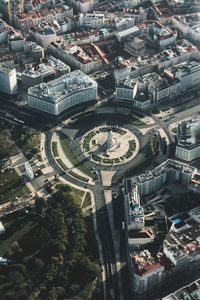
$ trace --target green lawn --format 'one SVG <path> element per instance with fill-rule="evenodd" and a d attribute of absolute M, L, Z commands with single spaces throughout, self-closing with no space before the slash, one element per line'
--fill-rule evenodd
<path fill-rule="evenodd" d="M 170 130 L 175 134 L 177 133 L 177 127 L 175 127 Z"/>
<path fill-rule="evenodd" d="M 57 161 L 57 162 L 63 170 L 66 170 L 64 171 L 68 170 L 68 168 L 60 158 L 55 160 Z"/>
<path fill-rule="evenodd" d="M 15 197 L 20 197 L 30 192 L 29 190 L 22 180 L 18 175 L 15 170 L 10 170 L 10 171 L 2 173 L 0 173 L 0 203 L 3 203 L 8 202 L 15 199 Z"/>
<path fill-rule="evenodd" d="M 135 118 L 133 115 L 133 121 L 130 123 L 136 126 L 145 125 L 145 123 L 141 121 L 142 120 Z"/>
<path fill-rule="evenodd" d="M 67 173 L 74 177 L 85 182 L 88 182 L 89 179 L 82 176 L 72 171 L 70 171 Z"/>
<path fill-rule="evenodd" d="M 153 110 L 152 108 L 152 113 L 155 114 L 159 114 L 160 112 L 160 110 L 156 108 L 154 108 Z"/>
<path fill-rule="evenodd" d="M 84 201 L 82 207 L 83 208 L 85 208 L 91 205 L 91 196 L 90 192 L 87 192 L 85 196 Z"/>
<path fill-rule="evenodd" d="M 75 188 L 72 186 L 68 184 L 57 184 L 57 186 L 56 187 L 59 192 L 59 187 L 62 186 L 66 186 L 68 191 L 69 191 L 69 195 L 70 193 L 72 197 L 77 201 L 80 206 L 81 204 L 81 203 L 85 194 L 85 191 Z"/>
<path fill-rule="evenodd" d="M 6 239 L 1 239 L 0 244 L 0 254 L 1 256 L 5 254 L 9 249 L 14 242 L 19 240 L 33 228 L 37 225 L 37 222 L 29 219 L 31 217 L 29 216 L 18 216 L 11 220 L 6 222 L 3 221 L 3 226 L 4 224 L 6 228 L 15 224 L 14 228 L 11 229 L 9 233 L 9 235 L 7 232 L 4 234 L 8 234 L 8 236 Z"/>
<path fill-rule="evenodd" d="M 93 175 L 89 168 L 88 168 L 84 165 L 77 159 L 73 153 L 71 148 L 69 144 L 65 139 L 61 139 L 61 143 L 64 153 L 65 151 L 65 155 L 66 155 L 73 165 L 85 174 L 93 178 Z"/>
<path fill-rule="evenodd" d="M 8 156 L 8 153 L 6 148 L 1 144 L 0 145 L 0 159 L 4 158 L 4 157 Z"/>
<path fill-rule="evenodd" d="M 83 298 L 83 299 L 87 300 L 91 292 L 92 286 L 92 282 L 88 282 L 90 283 L 87 283 L 84 287 L 79 293 L 79 297 Z"/>
<path fill-rule="evenodd" d="M 54 157 L 58 157 L 59 156 L 57 148 L 57 142 L 52 142 L 52 146 L 53 154 Z"/>
<path fill-rule="evenodd" d="M 20 125 L 17 126 L 16 125 L 12 132 L 12 137 L 17 145 L 22 151 L 24 153 L 28 152 L 26 151 L 30 151 L 33 153 L 31 154 L 36 154 L 39 152 L 40 142 L 40 136 L 33 130 L 28 129 L 23 127 Z"/>
<path fill-rule="evenodd" d="M 81 205 L 82 200 L 84 196 L 85 192 L 81 190 L 75 188 L 71 186 L 70 185 L 71 190 L 70 194 L 78 201 L 79 205 Z"/>

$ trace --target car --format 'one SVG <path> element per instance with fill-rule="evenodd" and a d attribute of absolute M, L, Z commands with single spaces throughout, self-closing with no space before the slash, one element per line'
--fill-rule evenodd
<path fill-rule="evenodd" d="M 99 178 L 96 174 L 94 178 L 96 180 L 98 180 Z"/>
<path fill-rule="evenodd" d="M 51 184 L 48 183 L 45 187 L 45 189 L 48 191 L 46 192 L 52 193 L 53 191 L 51 187 Z"/>

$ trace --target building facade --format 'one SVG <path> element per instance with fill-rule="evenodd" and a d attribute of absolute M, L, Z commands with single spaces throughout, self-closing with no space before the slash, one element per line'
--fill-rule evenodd
<path fill-rule="evenodd" d="M 200 158 L 200 141 L 199 137 L 200 133 L 200 118 L 196 118 L 196 119 L 189 120 L 182 123 L 178 125 L 177 136 L 177 141 L 175 155 L 178 158 L 189 162 L 198 158 Z"/>
<path fill-rule="evenodd" d="M 31 107 L 41 111 L 55 115 L 57 115 L 69 108 L 75 105 L 83 103 L 88 101 L 97 99 L 97 83 L 91 78 L 80 71 L 77 70 L 69 74 L 63 75 L 63 76 L 48 83 L 41 83 L 41 84 L 28 89 L 28 105 Z"/>
<path fill-rule="evenodd" d="M 0 92 L 2 92 L 6 94 L 12 95 L 16 93 L 17 93 L 17 87 L 18 89 L 17 82 L 16 73 L 16 69 L 6 64 L 1 64 L 0 67 Z"/>

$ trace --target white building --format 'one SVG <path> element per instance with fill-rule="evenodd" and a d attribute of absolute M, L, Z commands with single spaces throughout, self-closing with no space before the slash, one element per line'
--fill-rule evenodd
<path fill-rule="evenodd" d="M 2 20 L 0 18 L 0 44 L 5 44 L 7 43 L 7 39 L 9 34 L 11 31 L 10 27 Z"/>
<path fill-rule="evenodd" d="M 42 26 L 43 24 L 39 25 L 41 26 L 31 28 L 30 31 L 31 35 L 35 37 L 36 41 L 43 47 L 46 48 L 51 42 L 55 42 L 57 40 L 57 36 L 54 27 L 50 25 Z"/>
<path fill-rule="evenodd" d="M 200 158 L 200 141 L 199 137 L 200 133 L 200 118 L 196 118 L 196 119 L 189 120 L 182 123 L 178 125 L 177 140 L 176 150 L 175 155 L 178 158 L 189 162 L 195 159 Z"/>
<path fill-rule="evenodd" d="M 102 60 L 99 54 L 96 53 L 96 49 L 91 49 L 87 52 L 82 48 L 74 43 L 69 43 L 65 41 L 62 42 L 58 43 L 51 43 L 48 47 L 48 52 L 52 54 L 54 56 L 60 59 L 71 66 L 82 71 L 83 72 L 87 74 L 94 72 L 102 68 Z"/>
<path fill-rule="evenodd" d="M 116 84 L 116 101 L 119 102 L 123 103 L 131 107 L 131 106 L 136 108 L 140 110 L 147 110 L 151 105 L 151 101 L 150 97 L 146 91 L 138 88 L 139 86 L 137 78 L 133 79 L 132 79 L 128 77 L 124 80 L 118 81 Z"/>
<path fill-rule="evenodd" d="M 132 267 L 134 271 L 133 274 L 133 288 L 136 293 L 142 294 L 146 292 L 147 290 L 151 289 L 155 286 L 157 286 L 162 282 L 164 275 L 164 266 L 153 258 L 148 250 L 143 250 L 138 253 L 134 254 L 131 259 L 132 259 Z"/>
<path fill-rule="evenodd" d="M 17 91 L 17 82 L 16 73 L 16 69 L 10 66 L 5 64 L 1 64 L 0 67 L 0 92 L 2 92 L 6 94 L 12 95 L 16 93 Z"/>
<path fill-rule="evenodd" d="M 31 66 L 29 65 L 22 73 L 21 75 L 22 85 L 24 88 L 28 88 L 37 85 L 53 75 L 55 75 L 54 69 L 51 66 L 43 64 L 40 64 L 36 70 L 33 66 Z"/>
<path fill-rule="evenodd" d="M 153 45 L 155 47 L 163 48 L 168 46 L 176 42 L 177 38 L 177 32 L 175 31 L 173 31 L 167 27 L 163 26 L 163 25 L 156 21 L 149 21 L 147 33 L 147 37 L 148 39 Z"/>
<path fill-rule="evenodd" d="M 54 69 L 56 73 L 61 74 L 59 75 L 63 75 L 71 72 L 70 67 L 60 60 L 54 57 L 55 56 L 48 55 L 50 56 L 46 56 L 47 61 L 48 65 Z"/>
<path fill-rule="evenodd" d="M 134 26 L 132 27 L 127 29 L 123 31 L 117 32 L 116 35 L 117 39 L 119 42 L 123 42 L 132 37 L 134 37 L 138 35 L 140 31 L 140 28 L 138 26 Z"/>
<path fill-rule="evenodd" d="M 80 28 L 82 26 L 86 28 L 92 29 L 99 29 L 104 27 L 104 21 L 105 17 L 104 14 L 100 13 L 88 13 L 84 14 L 80 14 L 79 17 L 79 24 Z"/>
<path fill-rule="evenodd" d="M 200 40 L 200 20 L 199 13 L 195 13 L 193 14 L 189 14 L 181 16 L 173 16 L 172 21 L 173 26 L 178 30 L 184 35 L 184 37 L 192 39 L 194 41 L 199 42 Z"/>
<path fill-rule="evenodd" d="M 90 11 L 93 7 L 93 0 L 72 0 L 72 4 L 81 12 L 86 12 Z"/>
<path fill-rule="evenodd" d="M 131 78 L 146 75 L 144 74 L 155 72 L 156 69 L 160 73 L 165 69 L 178 64 L 182 62 L 188 61 L 196 58 L 199 56 L 199 52 L 197 48 L 188 41 L 186 40 L 181 40 L 162 51 L 158 54 L 151 56 L 149 54 L 145 54 L 137 57 L 133 59 L 128 59 L 132 61 L 129 65 L 125 60 L 122 64 L 117 65 L 116 69 L 114 70 L 114 74 L 115 80 L 125 79 L 128 73 Z"/>
<path fill-rule="evenodd" d="M 169 159 L 151 171 L 149 171 L 131 179 L 132 181 L 132 185 L 137 186 L 140 197 L 148 195 L 152 193 L 160 188 L 166 183 L 172 181 L 176 181 L 180 182 L 185 185 L 189 185 L 191 182 L 193 177 L 196 170 L 195 168 L 183 163 L 173 160 Z"/>
<path fill-rule="evenodd" d="M 65 110 L 75 105 L 86 102 L 90 100 L 95 100 L 97 97 L 97 83 L 92 79 L 88 76 L 81 72 L 82 71 L 77 70 L 69 74 L 63 75 L 63 76 L 52 81 L 47 84 L 43 83 L 34 87 L 28 89 L 28 103 L 30 107 L 55 115 L 59 114 Z"/>
<path fill-rule="evenodd" d="M 16 34 L 16 33 L 12 35 L 9 35 L 8 40 L 8 42 L 10 46 L 11 51 L 16 52 L 22 52 L 24 51 L 24 47 L 26 42 L 24 38 L 20 34 Z"/>

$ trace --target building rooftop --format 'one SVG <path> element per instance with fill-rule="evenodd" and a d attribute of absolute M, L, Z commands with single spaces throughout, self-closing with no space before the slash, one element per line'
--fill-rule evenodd
<path fill-rule="evenodd" d="M 136 177 L 134 177 L 132 178 L 133 184 L 138 182 L 138 183 L 142 182 L 143 183 L 149 181 L 154 178 L 160 176 L 161 174 L 169 172 L 171 170 L 179 170 L 182 172 L 187 173 L 192 175 L 196 170 L 195 168 L 187 164 L 177 161 L 169 159 L 163 163 L 155 168 L 155 169 L 146 172 Z"/>
<path fill-rule="evenodd" d="M 13 66 L 10 65 L 6 63 L 2 63 L 1 65 L 0 63 L 0 72 L 4 73 L 8 73 L 8 74 L 14 69 Z"/>
<path fill-rule="evenodd" d="M 127 29 L 119 32 L 117 34 L 120 38 L 128 35 L 132 33 L 136 33 L 140 31 L 139 27 L 138 26 L 134 26 L 132 27 Z"/>
<path fill-rule="evenodd" d="M 41 63 L 36 70 L 32 65 L 30 65 L 23 71 L 22 75 L 24 75 L 31 78 L 44 77 L 51 74 L 54 74 L 54 71 L 52 67 L 43 63 Z"/>
<path fill-rule="evenodd" d="M 186 121 L 183 122 L 178 125 L 177 138 L 177 145 L 188 149 L 192 149 L 199 146 L 200 144 L 200 117 Z M 187 69 L 182 72 L 188 72 L 188 69 Z M 199 68 L 200 70 L 200 66 L 199 64 Z"/>
<path fill-rule="evenodd" d="M 64 75 L 54 80 L 47 83 L 42 83 L 33 87 L 29 88 L 28 93 L 30 95 L 37 96 L 48 102 L 57 103 L 63 99 L 63 98 L 79 92 L 82 90 L 90 88 L 94 86 L 96 87 L 97 83 L 92 79 L 88 76 L 78 70 L 75 71 Z"/>
<path fill-rule="evenodd" d="M 183 287 L 175 292 L 161 299 L 164 300 L 200 300 L 200 280 L 197 280 L 188 285 Z"/>
<path fill-rule="evenodd" d="M 134 266 L 135 272 L 138 275 L 143 277 L 156 270 L 161 268 L 162 267 L 161 263 L 155 260 L 156 259 L 152 257 L 150 252 L 148 250 L 144 250 L 142 251 L 141 251 L 132 256 L 132 262 Z"/>

